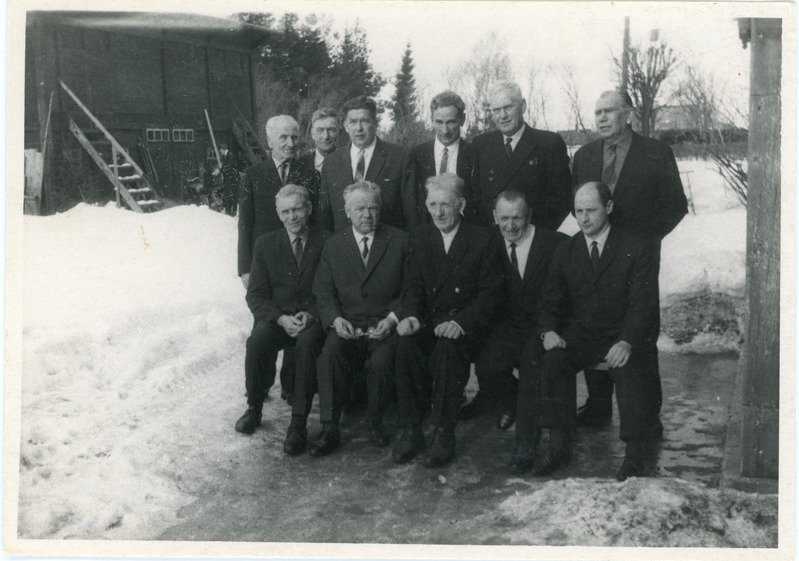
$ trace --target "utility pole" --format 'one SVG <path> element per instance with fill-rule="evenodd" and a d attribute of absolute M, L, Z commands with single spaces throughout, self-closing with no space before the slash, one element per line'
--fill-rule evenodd
<path fill-rule="evenodd" d="M 621 89 L 627 91 L 628 79 L 629 55 L 630 41 L 630 20 L 629 16 L 625 16 L 625 23 L 623 41 L 622 66 L 622 78 Z"/>

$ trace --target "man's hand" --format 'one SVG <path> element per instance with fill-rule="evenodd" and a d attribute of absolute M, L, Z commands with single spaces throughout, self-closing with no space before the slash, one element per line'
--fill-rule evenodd
<path fill-rule="evenodd" d="M 627 364 L 631 355 L 632 349 L 631 345 L 624 341 L 619 341 L 610 348 L 604 360 L 605 360 L 610 368 L 617 368 L 622 367 Z"/>
<path fill-rule="evenodd" d="M 298 332 L 300 332 L 306 329 L 315 319 L 309 312 L 305 311 L 300 311 L 295 314 L 294 317 L 301 321 L 302 325 Z"/>
<path fill-rule="evenodd" d="M 397 326 L 397 331 L 398 335 L 403 336 L 407 336 L 412 335 L 419 331 L 421 327 L 420 322 L 414 317 L 409 317 L 402 320 Z"/>
<path fill-rule="evenodd" d="M 389 336 L 391 332 L 396 324 L 395 320 L 391 317 L 387 317 L 380 321 L 374 329 L 369 335 L 370 339 L 378 340 L 382 340 Z"/>
<path fill-rule="evenodd" d="M 544 350 L 548 351 L 555 348 L 566 348 L 566 341 L 562 338 L 554 331 L 549 331 L 544 334 L 543 341 Z"/>
<path fill-rule="evenodd" d="M 246 289 L 248 288 L 250 273 L 245 273 L 240 277 L 244 287 Z"/>
<path fill-rule="evenodd" d="M 435 336 L 456 340 L 465 334 L 461 327 L 455 321 L 448 321 L 440 324 L 435 327 L 434 332 Z"/>
<path fill-rule="evenodd" d="M 283 328 L 289 336 L 293 338 L 298 336 L 298 334 L 303 330 L 303 322 L 295 316 L 287 315 L 282 315 L 277 320 L 277 324 Z"/>
<path fill-rule="evenodd" d="M 351 323 L 342 317 L 337 317 L 333 322 L 333 326 L 338 336 L 343 339 L 348 340 L 352 340 L 357 338 L 355 331 Z"/>

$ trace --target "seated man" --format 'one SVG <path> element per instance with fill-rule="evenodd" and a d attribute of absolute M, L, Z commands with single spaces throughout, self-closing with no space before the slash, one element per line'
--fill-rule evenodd
<path fill-rule="evenodd" d="M 401 463 L 410 460 L 424 447 L 422 424 L 424 414 L 432 407 L 431 423 L 434 428 L 431 445 L 424 460 L 425 467 L 434 467 L 446 464 L 455 457 L 455 431 L 462 394 L 469 377 L 470 364 L 477 355 L 500 295 L 502 283 L 502 267 L 496 241 L 489 229 L 461 220 L 465 204 L 464 181 L 454 174 L 446 173 L 427 179 L 426 205 L 433 223 L 421 226 L 412 233 L 407 270 L 408 280 L 403 295 L 401 321 L 397 328 L 400 339 L 397 351 L 396 380 L 400 425 L 405 429 L 393 452 L 394 462 Z"/>
<path fill-rule="evenodd" d="M 460 409 L 462 418 L 466 418 L 465 413 L 470 410 L 475 414 L 483 407 L 497 410 L 497 427 L 505 431 L 515 422 L 517 392 L 517 381 L 513 374 L 513 369 L 519 366 L 519 358 L 526 343 L 533 335 L 536 325 L 538 307 L 541 290 L 547 275 L 554 250 L 567 236 L 530 223 L 532 212 L 522 194 L 516 191 L 503 191 L 497 197 L 494 208 L 494 219 L 499 228 L 498 243 L 501 249 L 505 280 L 498 323 L 493 329 L 477 360 L 475 371 L 481 389 L 472 402 Z"/>
<path fill-rule="evenodd" d="M 308 450 L 312 456 L 323 456 L 335 450 L 340 444 L 339 424 L 343 403 L 349 395 L 354 375 L 362 369 L 368 359 L 367 384 L 368 402 L 366 418 L 369 429 L 368 438 L 373 445 L 381 447 L 390 443 L 390 435 L 381 422 L 392 388 L 397 337 L 394 330 L 397 325 L 404 266 L 407 250 L 407 234 L 402 230 L 380 223 L 381 191 L 380 186 L 368 181 L 360 181 L 345 188 L 343 193 L 346 215 L 352 224 L 330 238 L 324 248 L 313 288 L 317 300 L 322 324 L 327 330 L 327 336 L 318 362 L 321 431 Z"/>
<path fill-rule="evenodd" d="M 310 410 L 316 386 L 316 359 L 322 347 L 324 332 L 318 321 L 315 299 L 311 289 L 324 242 L 330 234 L 308 224 L 312 206 L 310 194 L 305 187 L 290 184 L 281 188 L 275 196 L 275 205 L 283 229 L 265 234 L 256 240 L 246 299 L 255 319 L 255 324 L 246 345 L 245 368 L 248 410 L 235 424 L 236 431 L 251 435 L 260 424 L 263 402 L 275 379 L 275 364 L 278 352 L 288 347 L 295 347 L 297 351 L 295 390 L 292 421 L 284 449 L 288 454 L 296 454 L 304 450 L 306 438 L 305 420 Z"/>
<path fill-rule="evenodd" d="M 658 296 L 651 243 L 608 223 L 613 204 L 609 188 L 604 183 L 590 182 L 577 188 L 574 197 L 575 215 L 581 231 L 556 249 L 542 295 L 536 338 L 530 341 L 523 352 L 517 409 L 517 445 L 512 467 L 518 474 L 531 470 L 541 429 L 549 428 L 551 446 L 534 474 L 547 475 L 567 463 L 571 455 L 571 433 L 576 424 L 576 373 L 600 362 L 606 362 L 615 385 L 620 419 L 620 437 L 627 443 L 625 459 L 617 474 L 618 480 L 644 475 L 645 460 L 659 431 L 658 413 L 660 406 L 658 379 L 649 363 L 652 359 L 645 339 L 658 315 Z"/>

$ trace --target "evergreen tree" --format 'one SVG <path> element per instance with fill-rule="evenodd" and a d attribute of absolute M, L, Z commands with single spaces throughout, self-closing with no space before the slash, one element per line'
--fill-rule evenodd
<path fill-rule="evenodd" d="M 416 95 L 415 88 L 415 79 L 413 75 L 414 65 L 410 43 L 408 43 L 402 58 L 401 69 L 397 74 L 395 80 L 395 92 L 390 105 L 394 122 L 399 123 L 403 121 L 412 121 L 416 120 L 418 116 Z"/>
<path fill-rule="evenodd" d="M 342 102 L 358 95 L 375 96 L 385 84 L 385 80 L 378 73 L 374 71 L 369 60 L 370 51 L 364 30 L 357 23 L 354 27 L 346 29 L 337 51 L 333 57 L 332 73 L 337 83 Z"/>

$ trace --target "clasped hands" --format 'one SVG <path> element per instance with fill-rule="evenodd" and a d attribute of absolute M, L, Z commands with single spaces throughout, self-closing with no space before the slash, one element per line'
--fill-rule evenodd
<path fill-rule="evenodd" d="M 625 341 L 617 341 L 609 350 L 604 359 L 609 368 L 617 368 L 622 367 L 627 364 L 632 352 L 632 348 L 630 344 Z M 566 348 L 566 341 L 554 331 L 545 332 L 542 339 L 544 348 L 547 351 L 556 348 Z"/>
<path fill-rule="evenodd" d="M 293 315 L 283 315 L 278 318 L 277 322 L 286 332 L 290 337 L 295 338 L 314 321 L 314 317 L 309 313 L 305 311 L 300 311 Z"/>
<path fill-rule="evenodd" d="M 457 339 L 465 334 L 462 328 L 455 321 L 446 321 L 437 325 L 434 330 L 434 334 L 438 337 L 442 337 L 452 339 Z M 397 327 L 397 333 L 401 336 L 413 335 L 420 330 L 421 325 L 417 318 L 413 317 L 409 317 L 402 320 Z"/>
<path fill-rule="evenodd" d="M 368 338 L 376 340 L 382 340 L 389 336 L 396 325 L 396 321 L 390 316 L 379 321 L 377 325 L 367 334 Z M 350 340 L 358 339 L 359 335 L 356 330 L 349 321 L 339 316 L 333 322 L 333 326 L 338 336 L 343 339 Z"/>

